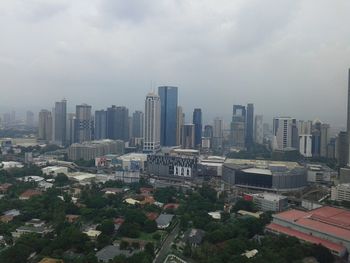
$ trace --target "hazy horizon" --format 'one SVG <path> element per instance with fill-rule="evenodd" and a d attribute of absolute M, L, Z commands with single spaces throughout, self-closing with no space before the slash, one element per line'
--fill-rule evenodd
<path fill-rule="evenodd" d="M 25 1 L 15 0 L 0 2 L 1 31 L 0 54 L 0 113 L 16 109 L 18 113 L 28 110 L 52 109 L 54 102 L 66 97 L 69 111 L 74 111 L 75 104 L 88 103 L 95 109 L 103 109 L 113 104 L 127 106 L 130 111 L 143 110 L 145 96 L 151 89 L 161 85 L 179 86 L 179 105 L 183 106 L 188 121 L 194 108 L 201 107 L 206 124 L 216 116 L 229 120 L 232 113 L 232 104 L 255 103 L 255 113 L 264 115 L 264 121 L 271 123 L 273 116 L 290 116 L 304 120 L 320 119 L 337 127 L 346 127 L 348 71 L 350 64 L 350 32 L 349 1 L 302 1 L 242 0 L 228 1 L 192 0 L 153 1 L 141 0 L 94 0 L 86 1 L 52 0 L 48 1 L 38 0 Z"/>

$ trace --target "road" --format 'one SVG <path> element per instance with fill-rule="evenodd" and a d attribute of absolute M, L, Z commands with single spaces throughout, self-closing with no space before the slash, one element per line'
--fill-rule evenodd
<path fill-rule="evenodd" d="M 168 236 L 164 242 L 161 248 L 157 254 L 153 262 L 154 263 L 161 263 L 165 260 L 166 256 L 170 250 L 171 249 L 171 245 L 174 240 L 178 234 L 179 233 L 180 225 L 178 222 L 177 224 L 172 231 Z"/>

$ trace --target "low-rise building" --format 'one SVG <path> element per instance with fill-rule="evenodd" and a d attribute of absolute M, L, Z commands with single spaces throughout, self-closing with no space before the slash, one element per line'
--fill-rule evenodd
<path fill-rule="evenodd" d="M 1 162 L 0 164 L 0 168 L 1 168 L 5 170 L 11 169 L 14 168 L 22 168 L 24 167 L 22 163 L 13 161 L 10 161 L 6 162 Z"/>
<path fill-rule="evenodd" d="M 68 169 L 67 167 L 57 166 L 47 166 L 49 167 L 42 168 L 42 171 L 44 175 L 51 175 L 55 177 L 59 174 L 63 174 L 67 175 L 68 173 Z"/>
<path fill-rule="evenodd" d="M 43 236 L 53 231 L 53 229 L 45 223 L 46 222 L 38 219 L 33 219 L 25 223 L 25 225 L 18 228 L 17 228 L 15 232 L 12 232 L 12 236 L 15 238 L 19 238 L 20 236 L 24 234 L 33 233 Z"/>
<path fill-rule="evenodd" d="M 42 192 L 38 190 L 34 189 L 29 189 L 27 190 L 20 195 L 19 198 L 21 200 L 28 200 L 33 197 L 36 196 L 42 195 Z"/>
<path fill-rule="evenodd" d="M 329 168 L 322 165 L 317 165 L 313 164 L 307 166 L 307 181 L 310 183 L 317 183 L 319 184 L 330 183 L 331 181 L 332 170 Z"/>
<path fill-rule="evenodd" d="M 246 200 L 253 201 L 256 206 L 258 210 L 264 211 L 268 211 L 279 212 L 287 209 L 288 205 L 288 200 L 286 196 L 284 196 L 272 193 L 259 193 L 255 194 L 244 194 L 244 199 Z"/>
<path fill-rule="evenodd" d="M 316 244 L 320 244 L 326 247 L 336 256 L 343 257 L 350 249 L 350 211 L 332 207 L 326 206 L 307 212 L 294 209 L 273 215 L 273 222 L 266 227 L 266 231 L 277 234 L 282 234 L 295 237 L 303 241 Z"/>
<path fill-rule="evenodd" d="M 81 160 L 79 159 L 88 160 L 93 160 L 99 156 L 103 156 L 107 154 L 123 154 L 125 145 L 124 141 L 118 140 L 111 140 L 107 139 L 105 140 L 92 141 L 88 141 L 81 143 L 75 143 L 71 145 L 68 149 L 68 158 L 71 160 Z"/>
<path fill-rule="evenodd" d="M 331 200 L 337 201 L 339 202 L 343 201 L 347 201 L 350 202 L 350 183 L 346 183 L 344 184 L 340 184 L 336 186 L 332 187 L 331 192 Z"/>
<path fill-rule="evenodd" d="M 165 229 L 169 227 L 172 220 L 174 216 L 175 215 L 169 214 L 161 214 L 156 220 L 157 225 L 158 229 Z"/>

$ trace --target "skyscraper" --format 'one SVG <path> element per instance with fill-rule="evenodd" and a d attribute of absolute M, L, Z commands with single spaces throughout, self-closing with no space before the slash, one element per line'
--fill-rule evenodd
<path fill-rule="evenodd" d="M 132 116 L 132 137 L 135 138 L 141 138 L 143 137 L 143 133 L 144 127 L 143 129 L 144 117 L 144 113 L 141 111 L 135 111 Z"/>
<path fill-rule="evenodd" d="M 160 114 L 161 108 L 160 97 L 154 93 L 150 93 L 146 95 L 145 103 L 144 126 L 144 141 L 143 148 L 144 152 L 157 152 L 160 148 L 160 132 L 161 122 L 160 118 L 161 112 Z"/>
<path fill-rule="evenodd" d="M 178 88 L 170 86 L 162 86 L 158 88 L 158 95 L 160 96 L 161 106 L 161 146 L 175 146 L 176 144 L 177 117 L 178 95 Z"/>
<path fill-rule="evenodd" d="M 296 138 L 295 133 L 293 137 L 293 132 L 298 129 L 293 129 L 296 125 L 296 119 L 288 117 L 277 117 L 273 119 L 273 150 L 285 150 L 283 149 L 292 147 L 293 143 L 293 139 L 295 136 Z"/>
<path fill-rule="evenodd" d="M 325 123 L 322 123 L 320 129 L 320 156 L 326 158 L 327 158 L 328 152 L 327 154 L 328 145 L 330 141 L 330 125 Z"/>
<path fill-rule="evenodd" d="M 299 121 L 298 124 L 299 144 L 299 153 L 305 157 L 312 157 L 312 122 L 310 121 Z"/>
<path fill-rule="evenodd" d="M 256 144 L 263 144 L 264 135 L 263 124 L 263 116 L 261 115 L 256 115 L 255 118 L 255 123 L 254 136 L 254 140 Z"/>
<path fill-rule="evenodd" d="M 177 109 L 177 123 L 176 140 L 176 145 L 181 145 L 182 143 L 182 127 L 184 124 L 185 119 L 185 115 L 181 106 L 178 106 Z"/>
<path fill-rule="evenodd" d="M 254 139 L 254 135 L 253 137 L 254 131 L 254 104 L 250 103 L 248 104 L 247 105 L 246 125 L 246 145 L 248 149 L 253 145 Z"/>
<path fill-rule="evenodd" d="M 34 113 L 31 111 L 27 111 L 26 114 L 26 126 L 31 127 L 35 126 L 34 125 Z"/>
<path fill-rule="evenodd" d="M 66 145 L 66 134 L 67 114 L 67 102 L 64 98 L 62 101 L 56 102 L 55 101 L 54 114 L 54 137 L 53 139 L 55 144 L 62 145 Z"/>
<path fill-rule="evenodd" d="M 84 142 L 85 141 L 90 141 L 92 140 L 92 136 L 93 124 L 91 113 L 91 106 L 86 104 L 81 104 L 83 105 L 78 105 L 76 106 L 75 123 L 75 142 L 80 143 Z"/>
<path fill-rule="evenodd" d="M 245 148 L 246 136 L 246 107 L 241 105 L 233 105 L 233 113 L 231 125 L 231 146 L 241 149 Z"/>
<path fill-rule="evenodd" d="M 213 138 L 212 140 L 213 144 L 213 148 L 216 150 L 221 150 L 223 146 L 223 121 L 221 118 L 217 117 L 214 119 L 213 132 Z"/>
<path fill-rule="evenodd" d="M 106 139 L 107 137 L 107 111 L 103 110 L 99 110 L 95 111 L 95 123 L 94 121 L 95 128 L 94 132 L 95 140 L 99 140 Z"/>
<path fill-rule="evenodd" d="M 195 125 L 193 124 L 184 124 L 182 130 L 182 148 L 187 149 L 191 149 L 195 148 Z"/>
<path fill-rule="evenodd" d="M 195 147 L 200 147 L 202 140 L 202 112 L 200 108 L 195 108 L 193 114 L 193 121 L 195 132 Z"/>
<path fill-rule="evenodd" d="M 129 139 L 129 115 L 127 107 L 111 105 L 113 106 L 107 109 L 107 136 L 109 139 L 118 140 L 128 141 Z"/>
<path fill-rule="evenodd" d="M 67 116 L 67 136 L 66 134 L 67 140 L 67 145 L 70 145 L 74 143 L 75 141 L 75 130 L 76 120 L 75 113 L 68 113 Z"/>
<path fill-rule="evenodd" d="M 39 112 L 39 116 L 38 135 L 38 139 L 43 140 L 47 142 L 50 142 L 52 139 L 52 127 L 53 129 L 52 115 L 50 111 L 44 109 Z"/>

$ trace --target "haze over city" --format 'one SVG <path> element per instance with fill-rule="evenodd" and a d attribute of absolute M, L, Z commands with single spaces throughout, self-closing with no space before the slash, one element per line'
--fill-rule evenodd
<path fill-rule="evenodd" d="M 0 112 L 9 110 L 24 111 L 29 109 L 37 112 L 43 108 L 51 109 L 54 102 L 64 97 L 68 100 L 68 111 L 73 111 L 76 104 L 87 103 L 98 109 L 114 104 L 127 106 L 131 111 L 143 108 L 145 94 L 161 85 L 179 86 L 179 105 L 183 105 L 185 113 L 191 113 L 194 107 L 202 107 L 204 119 L 209 122 L 217 115 L 230 121 L 232 104 L 254 103 L 256 112 L 263 114 L 266 121 L 272 120 L 272 116 L 285 115 L 305 120 L 319 118 L 337 127 L 346 125 L 347 70 L 350 64 L 350 18 L 349 14 L 350 2 L 345 0 L 335 1 L 274 1 L 270 0 L 262 1 L 190 1 L 184 0 L 162 1 L 110 0 L 96 1 L 69 0 L 32 1 L 6 0 L 0 2 L 1 31 L 0 52 Z"/>

